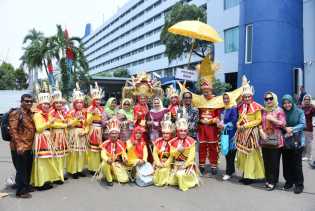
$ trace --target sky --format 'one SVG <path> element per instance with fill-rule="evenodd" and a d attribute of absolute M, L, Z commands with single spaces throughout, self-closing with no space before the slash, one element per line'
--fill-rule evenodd
<path fill-rule="evenodd" d="M 119 8 L 123 6 L 128 0 L 0 0 L 0 64 L 4 61 L 11 63 L 13 66 L 18 67 L 20 63 L 19 59 L 22 55 L 23 39 L 30 29 L 35 28 L 35 29 L 43 32 L 46 37 L 56 33 L 56 24 L 59 24 L 67 28 L 70 36 L 77 36 L 82 37 L 84 34 L 85 26 L 88 22 L 92 24 L 92 30 L 96 29 L 105 21 L 115 14 Z"/>

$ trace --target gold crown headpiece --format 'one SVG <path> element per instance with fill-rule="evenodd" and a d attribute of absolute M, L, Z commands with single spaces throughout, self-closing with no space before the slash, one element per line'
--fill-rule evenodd
<path fill-rule="evenodd" d="M 59 83 L 60 82 L 56 81 L 56 85 L 55 89 L 52 93 L 52 103 L 57 102 L 65 102 L 65 100 L 62 96 L 62 92 L 61 92 L 59 87 Z"/>
<path fill-rule="evenodd" d="M 200 88 L 203 89 L 209 88 L 212 89 L 212 81 L 214 80 L 215 74 L 219 68 L 219 65 L 212 62 L 210 57 L 211 57 L 209 53 L 203 60 L 200 65 L 197 65 L 196 68 L 199 72 L 200 82 Z"/>
<path fill-rule="evenodd" d="M 76 82 L 76 87 L 73 91 L 72 98 L 73 103 L 75 101 L 83 101 L 85 96 L 80 90 L 80 87 L 78 82 Z"/>
<path fill-rule="evenodd" d="M 164 116 L 162 122 L 161 120 L 161 124 L 162 132 L 167 133 L 172 133 L 174 130 L 174 125 L 171 120 L 171 115 L 170 113 L 166 113 Z"/>
<path fill-rule="evenodd" d="M 93 88 L 91 84 L 90 87 L 90 92 L 92 99 L 101 99 L 103 96 L 103 90 L 99 87 L 97 82 L 95 82 L 95 87 Z"/>
<path fill-rule="evenodd" d="M 176 129 L 179 130 L 187 130 L 188 128 L 188 124 L 187 120 L 188 118 L 187 113 L 185 108 L 183 108 L 183 112 L 178 114 L 178 117 L 176 121 Z"/>
<path fill-rule="evenodd" d="M 49 103 L 50 103 L 51 99 L 51 96 L 49 92 L 49 88 L 47 84 L 45 83 L 47 82 L 43 82 L 41 87 L 37 82 L 35 85 L 35 89 L 37 97 L 37 100 L 38 104 Z"/>
<path fill-rule="evenodd" d="M 119 132 L 120 132 L 120 124 L 119 120 L 115 117 L 113 117 L 113 118 L 109 120 L 107 124 L 107 128 L 109 133 L 114 131 Z"/>
<path fill-rule="evenodd" d="M 166 89 L 167 97 L 169 98 L 176 97 L 180 96 L 179 95 L 176 89 L 171 85 Z"/>

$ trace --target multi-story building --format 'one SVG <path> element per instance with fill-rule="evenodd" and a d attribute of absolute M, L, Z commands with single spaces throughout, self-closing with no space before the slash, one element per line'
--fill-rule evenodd
<path fill-rule="evenodd" d="M 151 72 L 155 71 L 162 76 L 169 76 L 174 74 L 174 68 L 188 63 L 188 58 L 180 59 L 170 63 L 165 55 L 165 46 L 160 43 L 160 33 L 164 24 L 164 17 L 173 5 L 181 0 L 130 0 L 112 17 L 108 20 L 96 30 L 84 37 L 83 41 L 85 45 L 85 52 L 89 65 L 91 75 L 108 71 L 112 71 L 116 69 L 128 69 L 130 74 L 135 74 L 142 71 Z M 187 0 L 183 2 L 193 3 L 206 9 L 206 0 Z M 198 57 L 193 57 L 192 62 L 200 61 Z"/>

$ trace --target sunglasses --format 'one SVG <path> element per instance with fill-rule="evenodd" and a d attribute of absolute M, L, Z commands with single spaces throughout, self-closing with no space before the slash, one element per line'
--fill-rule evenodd
<path fill-rule="evenodd" d="M 23 102 L 31 104 L 33 103 L 33 100 L 23 100 Z"/>
<path fill-rule="evenodd" d="M 126 106 L 127 106 L 131 105 L 128 103 L 123 104 Z"/>
<path fill-rule="evenodd" d="M 265 101 L 273 101 L 274 98 L 272 97 L 267 97 L 266 96 Z"/>

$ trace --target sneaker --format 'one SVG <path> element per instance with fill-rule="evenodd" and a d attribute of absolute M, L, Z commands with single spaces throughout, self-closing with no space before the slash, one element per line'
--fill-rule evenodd
<path fill-rule="evenodd" d="M 308 161 L 310 159 L 306 157 L 304 157 L 303 156 L 302 161 Z"/>
<path fill-rule="evenodd" d="M 28 198 L 32 198 L 32 195 L 29 193 L 23 193 L 19 194 L 16 194 L 16 197 L 19 198 L 26 198 L 24 199 Z"/>
<path fill-rule="evenodd" d="M 226 181 L 230 179 L 231 177 L 231 176 L 226 174 L 226 175 L 223 176 L 222 180 Z"/>
<path fill-rule="evenodd" d="M 203 167 L 199 167 L 199 169 L 201 176 L 204 176 L 206 173 L 205 168 Z"/>
<path fill-rule="evenodd" d="M 289 183 L 285 183 L 285 184 L 283 188 L 283 189 L 287 191 L 288 190 L 292 188 L 293 186 L 293 184 Z"/>
<path fill-rule="evenodd" d="M 295 194 L 299 194 L 303 192 L 304 187 L 299 185 L 300 186 L 295 186 L 294 188 L 294 192 Z"/>
<path fill-rule="evenodd" d="M 273 191 L 276 187 L 276 185 L 270 184 L 268 184 L 267 190 L 269 191 Z"/>

